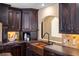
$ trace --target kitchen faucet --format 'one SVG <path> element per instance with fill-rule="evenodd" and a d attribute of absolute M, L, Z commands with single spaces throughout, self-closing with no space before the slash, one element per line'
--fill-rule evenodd
<path fill-rule="evenodd" d="M 48 36 L 48 45 L 50 45 L 50 36 L 49 38 L 50 34 L 47 32 L 45 33 L 44 34 L 42 37 L 43 39 L 47 33 Z"/>

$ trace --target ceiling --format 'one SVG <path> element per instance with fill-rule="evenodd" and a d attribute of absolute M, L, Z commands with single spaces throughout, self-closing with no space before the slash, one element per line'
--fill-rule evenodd
<path fill-rule="evenodd" d="M 42 6 L 42 3 L 7 3 L 13 7 L 22 8 L 33 8 L 38 9 L 43 8 L 49 6 L 56 4 L 54 3 L 44 3 L 44 6 Z"/>

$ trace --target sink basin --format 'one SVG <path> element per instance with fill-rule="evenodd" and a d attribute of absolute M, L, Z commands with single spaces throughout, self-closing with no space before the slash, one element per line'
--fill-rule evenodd
<path fill-rule="evenodd" d="M 47 45 L 53 45 L 53 42 L 49 42 L 49 43 L 41 41 L 36 42 L 32 43 L 34 46 L 39 47 L 43 47 Z"/>
<path fill-rule="evenodd" d="M 40 48 L 42 48 L 43 50 L 44 46 L 48 45 L 42 42 L 37 42 L 32 44 L 35 45 L 33 46 Z"/>
<path fill-rule="evenodd" d="M 34 42 L 36 43 L 31 43 L 32 47 L 31 45 L 32 52 L 33 51 L 38 54 L 41 55 L 45 54 L 44 53 L 44 47 L 48 44 L 46 44 L 42 42 Z"/>
<path fill-rule="evenodd" d="M 46 45 L 48 44 L 42 43 L 38 43 L 40 42 L 36 43 L 35 44 L 35 45 L 42 46 Z"/>
<path fill-rule="evenodd" d="M 31 44 L 30 49 L 33 49 L 31 50 L 38 54 L 40 55 L 44 55 L 44 47 L 48 45 L 46 42 L 39 41 L 37 42 L 29 43 Z"/>

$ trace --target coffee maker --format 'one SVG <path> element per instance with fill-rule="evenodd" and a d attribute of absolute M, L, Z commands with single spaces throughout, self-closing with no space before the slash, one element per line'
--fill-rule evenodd
<path fill-rule="evenodd" d="M 23 39 L 24 41 L 28 41 L 29 43 L 30 39 L 30 33 L 28 32 L 23 32 Z"/>

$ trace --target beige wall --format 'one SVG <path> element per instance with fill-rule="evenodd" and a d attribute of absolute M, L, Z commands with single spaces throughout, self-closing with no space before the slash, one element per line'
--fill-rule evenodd
<path fill-rule="evenodd" d="M 58 4 L 54 4 L 54 5 L 40 9 L 38 12 L 38 30 L 39 28 L 38 35 L 38 39 L 41 39 L 41 23 L 44 19 L 45 17 L 50 16 L 54 16 L 58 17 L 59 15 L 59 5 Z"/>

